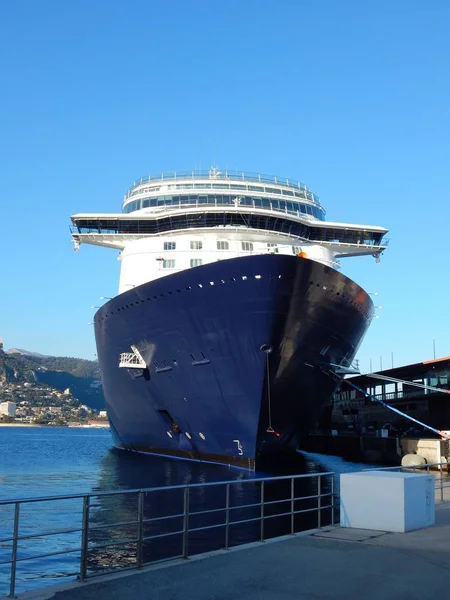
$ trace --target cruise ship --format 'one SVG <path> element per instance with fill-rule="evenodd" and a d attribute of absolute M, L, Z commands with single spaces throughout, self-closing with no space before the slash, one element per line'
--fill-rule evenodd
<path fill-rule="evenodd" d="M 298 181 L 244 172 L 228 172 L 214 167 L 208 171 L 179 172 L 146 177 L 136 181 L 124 197 L 121 213 L 82 213 L 71 216 L 74 250 L 84 243 L 116 249 L 121 265 L 118 295 L 106 302 L 95 314 L 94 320 L 98 359 L 114 445 L 125 450 L 233 465 L 249 469 L 259 468 L 284 449 L 301 447 L 302 439 L 312 429 L 321 408 L 346 374 L 354 373 L 354 356 L 373 317 L 374 305 L 368 293 L 339 271 L 341 258 L 371 255 L 378 261 L 387 244 L 384 227 L 325 221 L 325 211 L 318 197 Z"/>

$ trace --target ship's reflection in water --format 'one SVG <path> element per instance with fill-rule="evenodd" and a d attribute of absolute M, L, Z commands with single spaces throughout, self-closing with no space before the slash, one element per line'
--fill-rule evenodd
<path fill-rule="evenodd" d="M 290 480 L 265 481 L 263 493 L 258 478 L 271 476 L 326 471 L 323 466 L 300 455 L 291 455 L 289 461 L 284 457 L 268 467 L 268 472 L 253 473 L 224 466 L 146 456 L 112 450 L 104 459 L 99 484 L 93 491 L 128 490 L 156 487 L 160 489 L 143 494 L 143 515 L 145 522 L 143 528 L 142 560 L 144 564 L 183 555 L 183 542 L 187 545 L 189 555 L 210 551 L 241 544 L 260 540 L 262 535 L 260 516 L 262 494 L 264 498 L 264 539 L 291 533 L 292 523 L 290 514 L 292 489 Z M 138 550 L 138 492 L 125 494 L 95 496 L 91 502 L 88 563 L 88 573 L 97 573 L 136 565 Z M 316 527 L 318 522 L 317 478 L 302 478 L 294 481 L 294 498 L 305 498 L 295 502 L 295 510 L 311 509 L 309 513 L 296 514 L 294 521 L 295 532 Z M 246 521 L 238 524 L 230 524 L 227 535 L 224 525 L 226 521 L 227 485 L 208 485 L 191 487 L 189 491 L 189 533 L 187 538 L 183 536 L 185 496 L 185 489 L 166 489 L 172 486 L 211 483 L 209 482 L 233 481 L 229 488 L 229 522 Z M 321 512 L 321 524 L 331 522 L 331 509 L 324 508 Z M 331 478 L 324 476 L 321 480 L 322 493 L 331 490 Z M 330 505 L 330 496 L 321 499 L 322 506 Z M 177 515 L 172 519 L 167 515 Z"/>

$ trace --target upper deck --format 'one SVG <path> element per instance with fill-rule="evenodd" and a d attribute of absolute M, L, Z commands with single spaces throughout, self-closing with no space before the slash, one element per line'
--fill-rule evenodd
<path fill-rule="evenodd" d="M 321 206 L 318 196 L 312 193 L 305 184 L 289 179 L 246 172 L 222 172 L 212 167 L 209 171 L 200 171 L 165 173 L 155 176 L 148 176 L 136 181 L 126 194 L 122 206 L 122 212 L 127 213 L 133 212 L 146 208 L 169 206 L 173 208 L 196 205 L 230 205 L 277 210 L 299 215 L 308 215 L 319 220 L 325 220 L 325 209 Z"/>
<path fill-rule="evenodd" d="M 214 167 L 207 171 L 177 172 L 146 177 L 136 181 L 124 197 L 121 213 L 79 213 L 71 217 L 73 225 L 72 235 L 75 249 L 82 243 L 94 244 L 123 249 L 130 243 L 137 240 L 158 238 L 177 235 L 187 235 L 208 236 L 210 232 L 216 232 L 230 241 L 235 238 L 246 243 L 260 238 L 271 244 L 286 243 L 294 245 L 299 241 L 307 244 L 311 250 L 312 245 L 328 249 L 330 256 L 339 257 L 369 254 L 378 257 L 387 246 L 386 229 L 378 226 L 347 223 L 329 222 L 325 221 L 325 211 L 318 198 L 302 183 L 292 180 L 241 171 L 237 173 L 223 172 Z"/>

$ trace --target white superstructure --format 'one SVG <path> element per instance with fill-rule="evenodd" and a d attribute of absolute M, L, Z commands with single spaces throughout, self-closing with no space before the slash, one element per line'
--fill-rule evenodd
<path fill-rule="evenodd" d="M 324 220 L 325 212 L 317 197 L 302 184 L 289 180 L 246 173 L 233 174 L 213 168 L 206 173 L 192 172 L 149 177 L 136 182 L 125 196 L 121 213 L 96 214 L 84 213 L 71 216 L 74 227 L 72 234 L 75 251 L 83 243 L 115 248 L 120 251 L 121 268 L 119 293 L 162 276 L 216 261 L 255 254 L 275 253 L 291 255 L 302 254 L 334 268 L 339 268 L 338 258 L 368 254 L 378 258 L 387 245 L 383 238 L 388 229 L 382 227 L 328 222 Z"/>

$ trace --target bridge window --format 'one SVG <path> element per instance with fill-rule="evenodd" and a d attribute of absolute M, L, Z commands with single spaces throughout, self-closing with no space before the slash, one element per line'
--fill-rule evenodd
<path fill-rule="evenodd" d="M 190 259 L 190 267 L 202 266 L 202 259 L 194 258 L 196 259 Z"/>
<path fill-rule="evenodd" d="M 242 250 L 247 251 L 253 251 L 253 243 L 249 242 L 241 242 L 241 244 Z"/>
<path fill-rule="evenodd" d="M 202 241 L 191 241 L 190 244 L 190 249 L 193 250 L 201 250 L 202 248 Z"/>
<path fill-rule="evenodd" d="M 164 250 L 176 250 L 176 242 L 164 242 Z"/>
<path fill-rule="evenodd" d="M 229 248 L 229 243 L 228 241 L 224 241 L 218 240 L 217 243 L 217 249 L 220 250 L 228 250 Z"/>
<path fill-rule="evenodd" d="M 163 262 L 163 268 L 166 269 L 171 269 L 175 268 L 175 260 L 173 259 L 164 259 Z"/>
<path fill-rule="evenodd" d="M 267 247 L 269 252 L 279 253 L 278 252 L 278 245 L 273 243 L 267 243 Z"/>
<path fill-rule="evenodd" d="M 301 247 L 297 246 L 293 246 L 292 249 L 292 251 L 294 255 L 298 255 L 302 250 Z"/>

